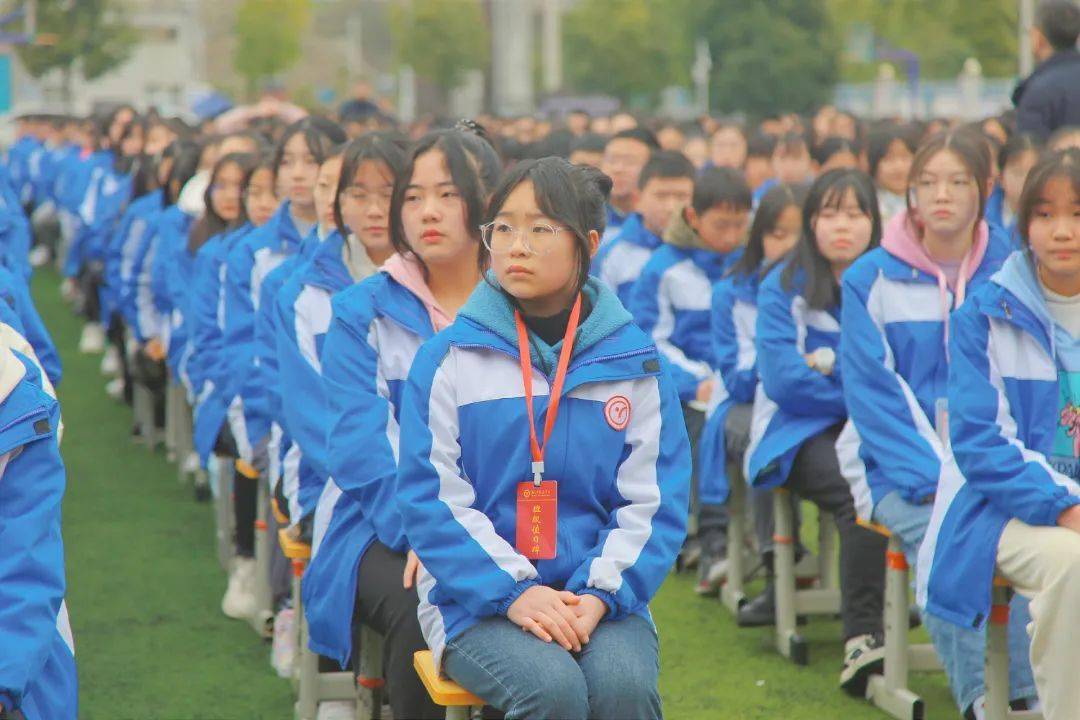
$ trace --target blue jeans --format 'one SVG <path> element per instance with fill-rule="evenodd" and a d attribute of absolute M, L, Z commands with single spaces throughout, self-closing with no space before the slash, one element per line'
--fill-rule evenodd
<path fill-rule="evenodd" d="M 522 718 L 563 718 L 569 720 L 591 718 L 638 718 L 645 720 L 663 717 L 658 689 L 659 657 L 657 634 L 650 620 L 632 614 L 622 620 L 601 622 L 579 654 L 568 652 L 556 643 L 546 643 L 502 617 L 487 618 L 447 643 L 444 655 L 444 670 L 453 680 L 505 713 L 507 720 Z"/>
<path fill-rule="evenodd" d="M 923 612 L 923 621 L 949 679 L 954 699 L 962 712 L 984 693 L 985 631 L 964 628 Z M 932 505 L 914 505 L 904 500 L 898 492 L 892 492 L 883 498 L 874 509 L 873 519 L 899 537 L 914 579 L 915 573 L 915 562 L 932 514 Z M 1031 620 L 1026 599 L 1017 594 L 1012 598 L 1008 636 L 1010 667 L 1010 700 L 1033 698 L 1037 695 L 1029 659 L 1029 639 L 1025 628 Z"/>

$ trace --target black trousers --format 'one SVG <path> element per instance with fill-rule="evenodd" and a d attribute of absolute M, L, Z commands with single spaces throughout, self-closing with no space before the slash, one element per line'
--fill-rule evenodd
<path fill-rule="evenodd" d="M 403 588 L 403 575 L 407 556 L 394 551 L 376 540 L 363 555 L 358 569 L 356 620 L 370 627 L 384 637 L 384 669 L 389 695 L 389 701 L 394 717 L 421 720 L 444 718 L 445 710 L 433 703 L 413 667 L 414 652 L 427 649 L 417 616 L 418 597 L 415 587 L 408 589 Z"/>
<path fill-rule="evenodd" d="M 849 485 L 840 472 L 835 443 L 842 426 L 838 424 L 805 441 L 797 453 L 786 484 L 788 489 L 833 515 L 837 526 L 840 556 L 841 612 L 845 640 L 863 634 L 882 632 L 885 573 L 885 554 L 887 542 L 881 535 L 857 525 L 853 501 Z"/>
<path fill-rule="evenodd" d="M 248 558 L 254 557 L 254 523 L 257 518 L 258 480 L 245 477 L 236 470 L 234 462 L 238 454 L 235 441 L 228 423 L 224 423 L 217 438 L 214 450 L 220 460 L 228 460 L 228 466 L 221 468 L 221 472 L 232 475 L 232 486 L 235 532 L 234 537 L 235 551 L 238 556 Z"/>

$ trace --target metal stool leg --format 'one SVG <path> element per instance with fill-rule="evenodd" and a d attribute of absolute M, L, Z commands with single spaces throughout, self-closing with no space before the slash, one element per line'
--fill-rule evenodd
<path fill-rule="evenodd" d="M 987 720 L 1009 720 L 1009 671 L 1007 629 L 1009 618 L 1009 591 L 1007 587 L 995 586 L 992 591 L 992 607 L 989 622 L 986 629 L 986 665 L 985 669 L 986 701 L 985 711 Z"/>
<path fill-rule="evenodd" d="M 262 477 L 257 481 L 257 518 L 255 522 L 255 552 L 256 568 L 255 587 L 256 609 L 250 620 L 253 628 L 262 637 L 267 638 L 272 637 L 274 617 L 272 607 L 273 601 L 270 580 L 270 566 L 273 540 L 268 532 L 269 494 L 266 483 Z"/>
<path fill-rule="evenodd" d="M 784 656 L 801 665 L 808 664 L 808 648 L 805 640 L 796 631 L 796 584 L 794 570 L 794 520 L 789 499 L 789 490 L 778 488 L 773 491 L 775 532 L 774 541 L 774 551 L 776 606 L 776 640 L 778 651 Z"/>
<path fill-rule="evenodd" d="M 873 704 L 899 720 L 922 720 L 925 716 L 925 708 L 922 700 L 908 689 L 910 651 L 908 633 L 908 602 L 909 568 L 899 538 L 891 534 L 888 542 L 884 617 L 886 654 L 884 675 L 871 676 L 867 691 L 867 697 Z"/>
<path fill-rule="evenodd" d="M 747 531 L 746 499 L 747 489 L 740 470 L 732 462 L 727 470 L 730 483 L 728 503 L 729 520 L 728 533 L 728 559 L 726 584 L 721 588 L 721 600 L 726 607 L 734 613 L 746 602 L 744 579 L 746 575 L 746 556 L 744 551 Z"/>
<path fill-rule="evenodd" d="M 224 568 L 229 569 L 235 551 L 234 542 L 235 518 L 233 510 L 233 493 L 234 459 L 230 457 L 218 457 L 214 474 L 212 480 L 217 488 L 217 533 L 219 561 Z"/>

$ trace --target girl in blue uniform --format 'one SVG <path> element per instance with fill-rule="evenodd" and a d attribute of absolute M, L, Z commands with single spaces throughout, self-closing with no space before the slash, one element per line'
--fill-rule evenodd
<path fill-rule="evenodd" d="M 754 488 L 767 489 L 783 486 L 834 515 L 837 525 L 840 549 L 841 612 L 846 653 L 840 686 L 857 697 L 862 695 L 869 673 L 880 670 L 885 656 L 881 634 L 885 543 L 882 537 L 857 525 L 851 491 L 840 469 L 834 443 L 847 416 L 842 389 L 842 364 L 837 359 L 840 343 L 840 276 L 862 253 L 878 244 L 882 232 L 877 202 L 871 178 L 857 170 L 832 170 L 818 178 L 807 193 L 801 240 L 786 263 L 763 278 L 758 294 L 756 345 L 760 381 L 755 398 L 750 444 L 744 458 L 745 477 Z"/>
<path fill-rule="evenodd" d="M 475 133 L 456 130 L 433 133 L 415 143 L 395 183 L 389 206 L 389 229 L 395 252 L 378 273 L 340 292 L 332 301 L 332 316 L 320 358 L 328 405 L 326 461 L 330 477 L 317 504 L 314 521 L 313 557 L 302 586 L 312 648 L 344 664 L 352 653 L 351 627 L 354 620 L 369 625 L 387 637 L 386 671 L 395 717 L 441 717 L 441 710 L 431 704 L 412 667 L 412 654 L 426 646 L 417 620 L 416 556 L 407 557 L 408 546 L 395 500 L 401 390 L 415 354 L 422 342 L 449 325 L 480 279 L 480 227 L 484 204 L 501 170 L 500 160 L 490 145 Z M 365 193 L 385 194 L 385 177 L 377 173 L 365 179 Z"/>
<path fill-rule="evenodd" d="M 658 641 L 647 605 L 671 568 L 685 536 L 691 457 L 677 390 L 653 341 L 636 327 L 612 291 L 589 276 L 590 261 L 599 244 L 610 180 L 593 170 L 548 158 L 520 163 L 502 180 L 490 203 L 483 236 L 493 267 L 448 330 L 423 345 L 409 374 L 402 402 L 397 498 L 408 539 L 422 564 L 419 611 L 427 641 L 446 674 L 511 717 L 660 717 Z"/>
<path fill-rule="evenodd" d="M 1075 680 L 1079 655 L 1075 620 L 1080 600 L 1080 314 L 1080 154 L 1075 150 L 1045 155 L 1031 171 L 1018 206 L 1018 224 L 1024 245 L 952 315 L 949 344 L 948 406 L 952 461 L 943 463 L 932 519 L 919 555 L 919 598 L 929 613 L 966 628 L 982 627 L 991 612 L 991 587 L 996 573 L 1030 601 L 1031 662 L 1045 719 L 1063 720 L 1080 716 L 1080 687 Z"/>

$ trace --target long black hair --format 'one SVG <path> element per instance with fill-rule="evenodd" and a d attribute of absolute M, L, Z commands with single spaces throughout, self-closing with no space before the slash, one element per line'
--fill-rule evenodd
<path fill-rule="evenodd" d="M 606 221 L 606 205 L 613 183 L 607 175 L 592 167 L 573 164 L 557 156 L 539 159 L 521 161 L 505 174 L 492 194 L 488 207 L 485 222 L 492 222 L 499 213 L 510 194 L 522 183 L 531 182 L 538 208 L 546 216 L 566 226 L 574 236 L 578 265 L 577 291 L 583 287 L 588 278 L 591 264 L 588 239 L 590 230 L 602 235 Z M 488 258 L 486 248 L 482 248 L 479 259 L 481 270 L 486 269 Z"/>
<path fill-rule="evenodd" d="M 333 203 L 333 213 L 335 224 L 342 237 L 347 237 L 350 231 L 344 221 L 341 211 L 341 197 L 344 191 L 352 186 L 356 175 L 363 163 L 370 161 L 384 164 L 389 170 L 395 182 L 405 166 L 407 141 L 404 135 L 391 131 L 369 132 L 352 140 L 344 147 L 340 177 Z"/>
<path fill-rule="evenodd" d="M 390 238 L 395 251 L 403 255 L 411 253 L 419 263 L 426 277 L 428 270 L 422 259 L 415 255 L 405 236 L 401 215 L 406 192 L 411 182 L 417 158 L 431 151 L 438 151 L 443 154 L 448 171 L 466 207 L 465 225 L 476 242 L 480 244 L 480 227 L 486 202 L 497 181 L 502 169 L 499 157 L 490 143 L 472 130 L 453 129 L 436 131 L 425 135 L 412 146 L 403 169 L 396 177 L 390 205 Z"/>
<path fill-rule="evenodd" d="M 222 169 L 230 164 L 238 166 L 244 179 L 249 178 L 257 160 L 256 156 L 246 153 L 231 153 L 219 159 L 214 167 L 204 195 L 205 213 L 192 227 L 189 235 L 188 252 L 193 256 L 205 242 L 214 236 L 246 221 L 246 210 L 241 196 L 239 216 L 235 221 L 230 222 L 221 217 L 214 208 L 212 198 L 218 176 Z"/>
<path fill-rule="evenodd" d="M 199 141 L 183 139 L 174 141 L 168 148 L 173 158 L 173 163 L 164 186 L 164 206 L 170 206 L 176 204 L 184 185 L 196 174 L 203 150 L 203 146 Z"/>
<path fill-rule="evenodd" d="M 826 310 L 839 306 L 840 300 L 840 289 L 829 262 L 822 254 L 818 246 L 814 226 L 818 214 L 824 209 L 839 209 L 849 190 L 853 192 L 860 211 L 872 220 L 871 238 L 867 250 L 879 246 L 881 237 L 882 226 L 877 198 L 873 182 L 867 174 L 859 170 L 847 169 L 835 169 L 825 173 L 815 180 L 808 190 L 803 212 L 801 237 L 783 269 L 781 283 L 784 291 L 793 291 L 797 274 L 801 269 L 806 277 L 802 295 L 811 309 Z"/>
<path fill-rule="evenodd" d="M 740 258 L 726 274 L 730 275 L 748 277 L 762 273 L 762 265 L 765 259 L 764 240 L 765 236 L 774 231 L 780 218 L 788 207 L 795 206 L 801 210 L 805 202 L 808 186 L 804 184 L 793 185 L 785 184 L 778 184 L 770 188 L 761 199 L 751 224 L 746 245 Z"/>

